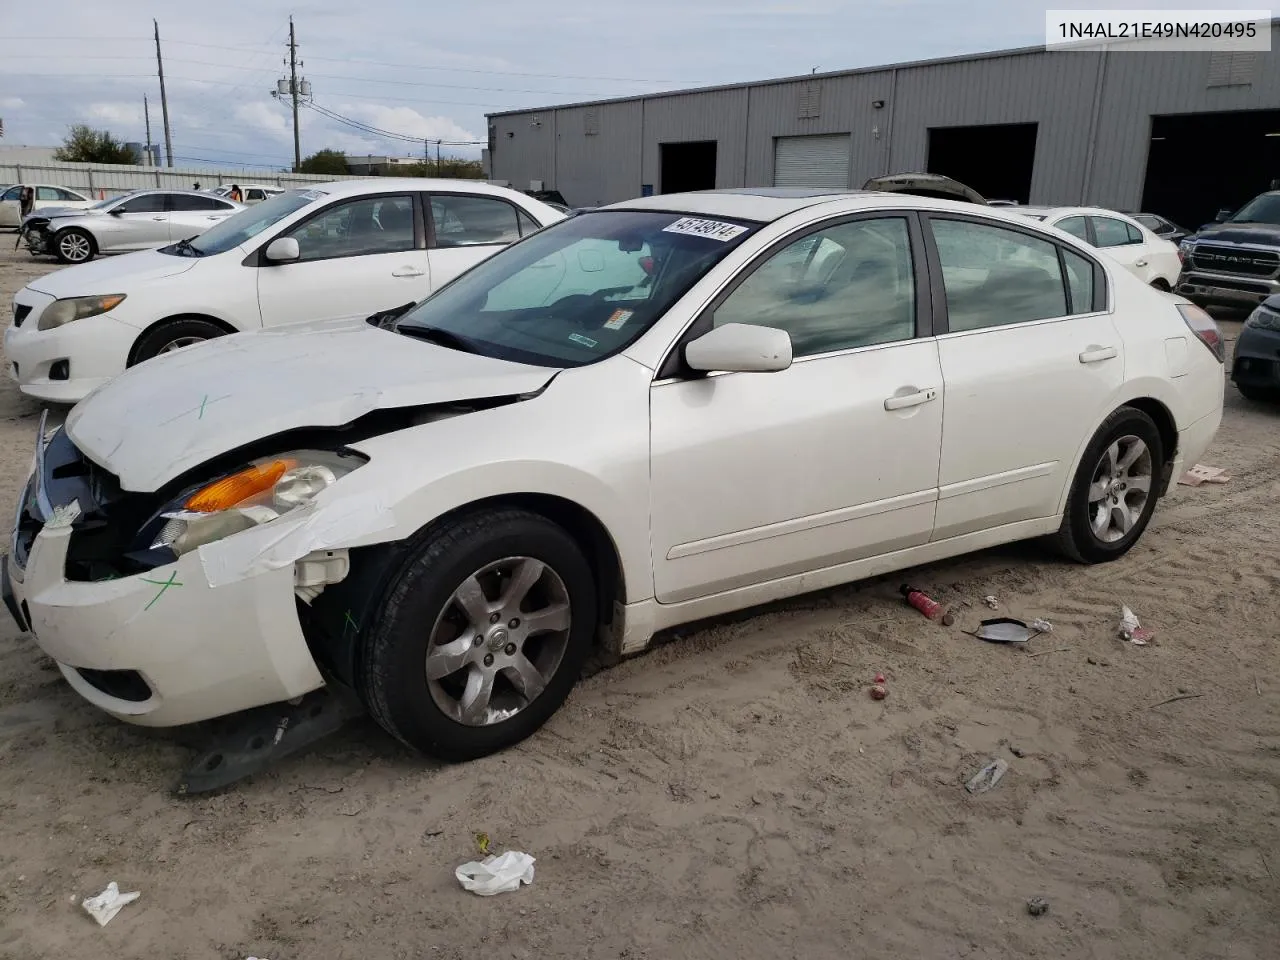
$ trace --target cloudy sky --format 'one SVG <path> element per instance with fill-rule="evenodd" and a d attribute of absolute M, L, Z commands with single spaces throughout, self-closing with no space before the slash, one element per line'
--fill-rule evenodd
<path fill-rule="evenodd" d="M 289 110 L 269 94 L 283 70 L 290 13 L 295 19 L 303 75 L 311 82 L 315 105 L 328 113 L 302 111 L 302 155 L 329 146 L 350 153 L 419 154 L 423 145 L 370 132 L 368 127 L 405 138 L 446 140 L 445 155 L 478 156 L 486 112 L 656 91 L 936 57 L 1043 43 L 1045 5 L 1019 0 L 731 0 L 476 0 L 445 4 L 396 0 L 290 3 L 268 0 L 224 0 L 216 4 L 130 0 L 44 0 L 40 4 L 9 3 L 0 12 L 0 116 L 4 121 L 4 144 L 56 145 L 73 122 L 105 127 L 123 140 L 144 140 L 143 95 L 150 96 L 153 140 L 163 143 L 151 18 L 160 21 L 176 165 L 209 161 L 281 168 L 293 160 Z M 1127 9 L 1142 0 L 1057 0 L 1055 8 Z M 1241 5 L 1203 0 L 1174 6 L 1226 9 Z"/>

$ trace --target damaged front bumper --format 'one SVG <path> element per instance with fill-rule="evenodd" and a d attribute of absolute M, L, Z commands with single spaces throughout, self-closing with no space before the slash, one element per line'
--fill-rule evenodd
<path fill-rule="evenodd" d="M 54 251 L 52 235 L 48 231 L 49 224 L 47 220 L 43 222 L 29 222 L 22 225 L 19 232 L 19 239 L 33 256 L 42 256 L 53 255 Z"/>
<path fill-rule="evenodd" d="M 390 522 L 380 505 L 351 496 L 321 509 L 312 504 L 271 522 L 224 538 L 149 569 L 105 567 L 100 543 L 113 526 L 127 526 L 129 500 L 146 495 L 121 493 L 111 477 L 85 460 L 62 433 L 38 442 L 31 477 L 19 508 L 10 556 L 4 559 L 5 603 L 20 628 L 30 630 L 38 646 L 56 661 L 64 677 L 83 697 L 119 719 L 148 726 L 171 726 L 204 720 L 298 697 L 327 685 L 300 620 L 298 608 L 349 574 L 347 550 L 327 546 Z"/>

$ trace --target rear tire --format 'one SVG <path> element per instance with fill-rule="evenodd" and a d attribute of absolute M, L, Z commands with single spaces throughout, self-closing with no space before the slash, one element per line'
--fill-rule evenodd
<path fill-rule="evenodd" d="M 71 265 L 89 262 L 97 253 L 96 243 L 90 234 L 80 228 L 68 228 L 61 231 L 55 236 L 53 244 L 53 252 L 60 262 Z"/>
<path fill-rule="evenodd" d="M 1076 561 L 1091 564 L 1111 561 L 1123 556 L 1139 539 L 1149 522 L 1156 504 L 1159 479 L 1165 464 L 1165 455 L 1159 431 L 1152 419 L 1143 411 L 1130 407 L 1120 407 L 1104 421 L 1085 450 L 1069 493 L 1062 523 L 1054 541 L 1059 550 Z"/>
<path fill-rule="evenodd" d="M 210 321 L 198 318 L 183 318 L 166 322 L 147 332 L 137 341 L 129 367 L 158 355 L 221 336 L 226 334 L 225 329 Z"/>
<path fill-rule="evenodd" d="M 1273 389 L 1250 386 L 1236 383 L 1236 386 L 1241 395 L 1247 399 L 1255 402 L 1266 403 L 1280 401 L 1280 391 Z"/>
<path fill-rule="evenodd" d="M 578 679 L 591 648 L 598 621 L 594 578 L 583 552 L 567 532 L 544 517 L 514 508 L 448 519 L 429 532 L 399 572 L 365 636 L 357 685 L 374 720 L 409 747 L 448 761 L 472 760 L 514 745 L 539 729 L 562 704 Z"/>

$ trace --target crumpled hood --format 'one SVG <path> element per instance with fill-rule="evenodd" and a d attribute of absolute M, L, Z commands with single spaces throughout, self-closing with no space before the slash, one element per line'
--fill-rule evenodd
<path fill-rule="evenodd" d="M 24 223 L 28 220 L 39 218 L 51 219 L 63 216 L 97 215 L 97 211 L 93 211 L 83 208 L 59 207 L 42 207 L 36 209 L 24 219 Z"/>
<path fill-rule="evenodd" d="M 1191 239 L 1196 242 L 1220 242 L 1280 246 L 1280 225 L 1261 223 L 1252 224 L 1246 223 L 1226 223 L 1207 226 L 1200 230 Z"/>
<path fill-rule="evenodd" d="M 136 290 L 139 285 L 183 273 L 193 268 L 201 259 L 167 255 L 154 250 L 146 250 L 117 256 L 108 257 L 61 269 L 34 280 L 28 285 L 31 289 L 60 299 L 87 295 L 121 293 L 128 294 Z"/>
<path fill-rule="evenodd" d="M 70 438 L 87 457 L 116 475 L 126 490 L 150 492 L 212 458 L 264 438 L 297 428 L 342 426 L 373 410 L 484 399 L 535 392 L 547 383 L 559 370 L 514 363 L 456 351 L 369 326 L 353 329 L 348 325 L 295 331 L 259 331 L 226 336 L 144 362 L 97 389 L 73 408 L 65 423 Z"/>

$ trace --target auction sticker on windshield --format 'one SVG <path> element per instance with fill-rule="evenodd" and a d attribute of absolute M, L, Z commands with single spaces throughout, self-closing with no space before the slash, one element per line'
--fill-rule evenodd
<path fill-rule="evenodd" d="M 736 224 L 713 220 L 684 217 L 664 228 L 664 232 L 703 237 L 723 242 L 727 242 L 746 232 L 749 228 Z"/>

